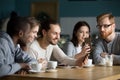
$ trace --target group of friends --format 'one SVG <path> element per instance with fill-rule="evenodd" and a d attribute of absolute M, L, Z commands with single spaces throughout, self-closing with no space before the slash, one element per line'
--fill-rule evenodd
<path fill-rule="evenodd" d="M 2 76 L 14 74 L 26 74 L 29 69 L 30 69 L 29 64 L 32 62 L 38 62 L 43 64 L 43 67 L 45 67 L 48 61 L 52 59 L 56 59 L 60 64 L 64 65 L 68 65 L 77 66 L 81 67 L 85 65 L 89 57 L 89 54 L 91 54 L 91 44 L 87 43 L 84 42 L 87 38 L 91 39 L 90 32 L 90 28 L 89 24 L 85 21 L 80 21 L 75 24 L 71 40 L 67 43 L 64 50 L 61 49 L 57 44 L 60 38 L 61 28 L 60 29 L 60 24 L 58 22 L 51 19 L 46 20 L 42 22 L 39 22 L 36 18 L 32 17 L 23 17 L 17 16 L 13 18 L 12 18 L 8 21 L 7 26 L 6 32 L 2 31 L 0 31 L 0 76 Z M 95 64 L 99 64 L 103 58 L 107 55 L 113 55 L 113 64 L 115 65 L 119 65 L 120 63 L 120 33 L 114 31 L 116 27 L 115 22 L 115 17 L 110 13 L 103 13 L 96 17 L 97 21 L 97 25 L 96 28 L 98 28 L 99 32 L 100 35 L 95 44 L 94 50 L 92 52 L 93 59 Z"/>

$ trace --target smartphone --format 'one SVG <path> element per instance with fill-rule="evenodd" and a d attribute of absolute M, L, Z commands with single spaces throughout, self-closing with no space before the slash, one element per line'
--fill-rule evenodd
<path fill-rule="evenodd" d="M 87 44 L 91 47 L 91 38 L 85 38 L 85 40 L 83 44 L 83 47 L 86 43 Z"/>

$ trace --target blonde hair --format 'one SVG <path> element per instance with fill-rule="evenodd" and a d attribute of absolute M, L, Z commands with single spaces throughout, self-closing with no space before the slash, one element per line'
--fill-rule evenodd
<path fill-rule="evenodd" d="M 109 18 L 107 19 L 109 19 L 111 23 L 115 23 L 115 21 L 114 16 L 110 13 L 105 13 L 101 14 L 96 17 L 97 21 L 98 24 L 102 19 L 103 19 L 107 17 Z"/>

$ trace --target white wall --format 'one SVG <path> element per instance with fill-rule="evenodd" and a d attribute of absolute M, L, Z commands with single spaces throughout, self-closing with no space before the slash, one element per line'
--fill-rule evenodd
<path fill-rule="evenodd" d="M 96 17 L 64 17 L 60 18 L 60 23 L 62 30 L 63 31 L 60 33 L 64 34 L 69 34 L 71 38 L 72 34 L 73 28 L 75 24 L 79 21 L 83 21 L 83 20 L 87 22 L 88 22 L 89 26 L 90 24 L 91 30 L 91 34 L 95 34 L 98 33 L 98 29 L 96 27 L 96 23 L 97 25 L 96 21 Z M 119 29 L 120 29 L 119 25 L 120 27 L 120 17 L 117 17 L 115 18 L 116 22 L 116 28 Z"/>

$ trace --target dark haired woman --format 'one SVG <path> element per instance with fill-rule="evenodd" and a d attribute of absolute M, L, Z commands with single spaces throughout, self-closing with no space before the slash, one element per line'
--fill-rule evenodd
<path fill-rule="evenodd" d="M 80 21 L 76 23 L 74 27 L 71 41 L 67 43 L 64 47 L 64 50 L 66 54 L 70 57 L 72 57 L 76 59 L 77 59 L 83 55 L 88 55 L 86 54 L 90 53 L 90 45 L 87 43 L 85 43 L 85 39 L 88 38 L 90 38 L 90 27 L 88 23 L 84 21 Z"/>

